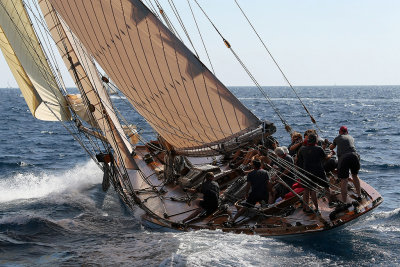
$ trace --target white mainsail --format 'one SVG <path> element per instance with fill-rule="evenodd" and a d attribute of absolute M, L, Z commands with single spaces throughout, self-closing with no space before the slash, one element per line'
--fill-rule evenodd
<path fill-rule="evenodd" d="M 70 115 L 65 98 L 60 91 L 53 74 L 44 54 L 41 46 L 32 27 L 27 13 L 21 0 L 16 0 L 12 1 L 0 1 L 0 47 L 11 70 L 18 84 L 32 114 L 37 119 L 50 121 L 63 120 L 70 120 Z"/>
<path fill-rule="evenodd" d="M 47 25 L 65 63 L 73 79 L 79 81 L 78 87 L 87 98 L 88 102 L 94 107 L 93 115 L 94 119 L 91 124 L 96 124 L 102 131 L 116 153 L 121 152 L 119 156 L 122 157 L 126 167 L 131 169 L 136 167 L 130 154 L 133 149 L 126 137 L 113 108 L 112 104 L 107 94 L 106 89 L 103 85 L 95 65 L 85 48 L 69 29 L 67 25 L 63 22 L 47 0 L 40 0 L 39 3 L 45 18 Z M 74 69 L 70 66 L 73 65 Z"/>
<path fill-rule="evenodd" d="M 121 91 L 138 111 L 163 138 L 177 150 L 200 148 L 206 148 L 254 129 L 260 125 L 260 121 L 230 93 L 228 89 L 202 64 L 199 59 L 164 26 L 147 8 L 140 0 L 103 1 L 94 1 L 77 0 L 73 1 L 49 0 L 57 11 L 79 39 L 116 84 Z"/>

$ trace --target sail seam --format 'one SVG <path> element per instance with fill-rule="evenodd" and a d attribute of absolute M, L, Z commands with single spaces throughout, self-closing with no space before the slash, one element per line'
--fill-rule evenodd
<path fill-rule="evenodd" d="M 212 104 L 210 100 L 210 96 L 209 95 L 207 86 L 205 84 L 205 87 L 210 105 L 213 111 L 215 119 L 217 122 L 219 126 L 219 131 L 225 135 L 225 134 L 222 130 L 219 120 L 218 120 Z M 214 127 L 211 126 L 210 120 L 204 110 L 204 108 L 201 104 L 202 110 L 203 108 L 203 113 L 205 117 L 209 124 L 209 128 L 213 130 L 214 135 L 217 139 L 217 136 L 214 130 Z M 179 63 L 178 58 L 176 53 L 177 53 L 176 49 L 174 48 L 175 55 L 177 67 L 178 67 L 180 75 L 182 78 L 182 74 L 181 72 Z M 198 90 L 196 89 L 195 90 L 195 91 L 199 100 L 200 104 L 201 103 L 199 95 L 197 94 Z M 197 88 L 197 87 L 193 78 L 192 81 L 194 88 Z M 165 51 L 163 41 L 161 37 L 161 41 L 163 46 L 163 50 Z M 188 95 L 188 94 L 186 86 L 184 86 L 186 94 Z M 167 63 L 168 66 L 168 63 L 167 58 L 165 58 L 165 59 Z M 189 101 L 191 102 L 189 95 L 188 97 Z M 183 84 L 185 84 L 184 83 L 183 79 L 181 79 Z M 203 76 L 203 80 L 204 78 L 204 74 L 202 74 Z M 193 109 L 193 105 L 191 104 L 191 105 Z M 196 57 L 195 57 L 196 59 L 198 58 Z"/>
<path fill-rule="evenodd" d="M 171 71 L 169 67 L 169 64 L 166 57 L 165 56 L 165 50 L 161 32 L 158 26 L 158 33 L 159 33 L 163 48 L 165 62 L 166 62 L 170 76 L 171 79 L 174 84 L 174 88 L 176 91 L 176 84 L 174 79 L 172 76 Z M 180 98 L 178 99 L 180 100 L 182 107 L 183 107 L 186 114 L 185 118 L 187 118 L 189 122 L 195 130 L 200 140 L 204 141 L 201 136 L 197 129 L 197 128 L 190 119 L 189 115 L 187 112 L 185 107 Z M 195 111 L 191 100 L 187 93 L 187 89 L 185 85 L 185 83 L 182 77 L 180 70 L 179 71 L 180 75 L 182 84 L 185 89 L 186 94 L 190 103 L 190 105 L 200 125 L 200 121 L 198 116 Z M 151 45 L 153 53 L 153 55 L 158 65 L 157 57 L 155 53 L 152 40 L 151 40 L 148 22 L 147 17 L 146 19 L 147 29 L 149 34 L 149 38 Z M 162 78 L 162 74 L 160 69 L 159 68 L 160 75 Z M 182 120 L 180 121 L 186 125 L 184 121 Z M 178 69 L 179 67 L 177 63 Z M 175 108 L 175 103 L 174 106 Z M 204 132 L 206 135 L 205 131 Z"/>
<path fill-rule="evenodd" d="M 185 90 L 185 92 L 190 103 L 190 105 L 198 121 L 199 125 L 203 125 L 200 121 L 200 119 L 195 110 L 191 100 L 188 94 L 187 88 L 183 79 L 178 60 L 176 56 L 176 51 L 174 48 L 175 54 L 176 62 L 179 72 L 181 79 L 181 81 Z M 159 24 L 157 24 L 161 42 L 163 50 L 164 58 L 167 65 L 168 69 L 171 79 L 175 85 L 174 88 L 176 91 L 176 86 L 175 81 L 172 75 L 171 70 L 169 66 L 168 60 L 166 56 L 166 53 L 164 44 L 164 40 L 163 40 L 161 31 L 158 25 Z M 202 105 L 202 110 L 204 115 L 206 118 L 211 129 L 211 124 L 208 119 L 204 110 L 204 109 Z M 192 123 L 188 114 L 186 111 L 186 108 L 184 108 L 186 115 L 190 122 Z M 198 134 L 200 138 L 202 140 L 200 133 L 197 131 L 197 127 L 193 127 Z M 204 128 L 202 128 L 206 137 L 209 139 L 208 135 Z M 180 101 L 182 106 L 184 107 L 184 105 L 182 102 L 180 98 L 179 99 Z M 195 90 L 196 94 L 197 94 L 197 90 Z M 197 95 L 198 99 L 199 99 L 199 96 Z M 214 134 L 216 136 L 215 131 Z M 178 91 L 177 94 L 179 94 Z"/>
<path fill-rule="evenodd" d="M 118 29 L 118 27 L 115 20 L 115 17 L 111 1 L 110 2 L 110 7 L 112 11 L 113 14 L 115 27 Z M 139 86 L 142 91 L 146 101 L 150 104 L 150 103 L 142 86 Z M 109 21 L 105 21 L 106 24 L 110 34 L 111 34 L 110 25 L 108 22 Z M 157 112 L 156 111 L 152 105 L 150 105 L 151 109 L 153 110 L 153 114 L 157 114 Z M 129 58 L 129 56 L 127 52 L 125 46 L 121 40 L 121 42 L 124 48 L 126 54 Z M 132 85 L 134 85 L 131 79 L 129 77 L 129 81 L 130 81 Z M 145 104 L 145 101 L 141 100 L 144 106 L 148 104 Z M 135 70 L 131 64 L 131 66 L 133 71 L 136 73 Z M 146 83 L 148 83 L 146 77 L 144 76 Z M 149 84 L 148 85 L 149 91 L 151 92 Z M 157 119 L 158 117 L 159 116 L 152 116 Z M 119 57 L 121 57 L 120 53 L 118 52 Z M 104 10 L 102 8 L 103 12 L 104 14 Z M 141 98 L 139 94 L 138 96 Z M 120 36 L 119 38 L 121 39 Z M 128 74 L 127 76 L 129 76 Z M 119 31 L 118 32 L 119 34 Z M 115 44 L 114 45 L 115 47 Z M 138 81 L 139 83 L 139 80 Z"/>
<path fill-rule="evenodd" d="M 138 63 L 138 66 L 142 73 L 144 79 L 145 79 L 150 92 L 153 92 L 150 90 L 150 86 L 145 75 L 144 76 L 144 72 L 137 56 L 136 50 L 132 42 L 131 35 L 127 26 L 125 26 L 127 31 L 128 37 L 132 48 L 136 59 Z M 142 42 L 140 41 L 142 49 L 143 54 L 146 60 L 146 62 L 152 77 L 153 77 L 153 81 L 157 88 L 160 94 L 162 94 L 159 88 L 149 65 L 149 63 L 146 55 L 143 49 Z M 138 39 L 141 40 L 140 35 L 138 29 L 137 31 Z M 120 0 L 121 5 L 122 13 L 125 14 L 121 1 Z M 168 111 L 175 122 L 175 118 L 172 115 L 169 110 Z M 122 17 L 124 17 L 125 25 L 127 25 L 125 18 L 125 15 Z M 166 87 L 163 77 L 162 78 L 162 79 L 164 83 L 164 87 Z M 176 108 L 175 105 L 176 104 L 173 104 L 175 108 L 177 113 L 178 113 Z M 162 113 L 161 109 L 159 106 L 160 113 Z M 167 121 L 167 118 L 164 116 L 165 121 Z M 165 104 L 164 100 L 162 97 L 162 101 L 164 102 L 164 106 Z M 158 105 L 158 101 L 156 101 L 157 103 Z M 158 61 L 157 64 L 158 66 Z"/>
<path fill-rule="evenodd" d="M 199 62 L 203 68 L 205 68 L 204 64 L 199 60 L 199 57 L 197 52 L 187 31 L 176 7 L 173 1 L 169 0 L 168 0 L 174 13 L 178 20 L 187 37 L 195 52 L 197 57 L 196 57 Z M 217 84 L 215 84 L 218 94 L 220 102 L 221 107 L 223 111 L 224 116 L 228 126 L 229 126 L 231 134 L 233 133 L 232 128 L 226 115 L 226 113 L 222 102 L 220 93 L 219 88 Z M 203 71 L 202 74 L 204 85 L 206 90 L 208 90 L 207 84 Z M 217 118 L 218 125 L 222 131 L 221 126 L 219 120 Z M 213 107 L 213 112 L 215 113 L 214 109 Z M 211 105 L 211 100 L 210 103 Z"/>

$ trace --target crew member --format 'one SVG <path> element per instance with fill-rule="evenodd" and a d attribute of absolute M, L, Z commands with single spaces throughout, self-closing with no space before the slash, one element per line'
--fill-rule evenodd
<path fill-rule="evenodd" d="M 308 135 L 307 141 L 307 145 L 300 148 L 298 156 L 298 162 L 300 167 L 306 171 L 305 175 L 310 178 L 303 182 L 305 189 L 303 195 L 303 201 L 307 206 L 303 208 L 305 212 L 310 213 L 314 213 L 308 208 L 308 203 L 310 194 L 311 194 L 311 199 L 314 204 L 315 208 L 315 212 L 319 212 L 318 201 L 316 193 L 316 189 L 319 187 L 323 187 L 328 198 L 331 203 L 331 197 L 329 189 L 329 183 L 327 180 L 323 165 L 324 160 L 330 157 L 330 155 L 326 155 L 324 151 L 321 146 L 316 146 L 317 140 L 317 136 L 312 133 Z"/>
<path fill-rule="evenodd" d="M 347 187 L 349 175 L 349 170 L 351 171 L 352 179 L 358 196 L 357 200 L 361 202 L 361 189 L 358 174 L 360 167 L 360 159 L 359 155 L 356 151 L 354 142 L 354 138 L 348 134 L 348 130 L 346 126 L 341 126 L 339 130 L 339 135 L 335 138 L 330 146 L 331 151 L 337 147 L 338 167 L 338 178 L 341 179 L 341 195 L 343 203 L 347 203 Z"/>
<path fill-rule="evenodd" d="M 200 208 L 194 212 L 188 217 L 183 220 L 182 223 L 186 223 L 188 221 L 194 218 L 200 214 L 204 212 L 206 216 L 210 215 L 215 212 L 218 208 L 219 204 L 219 199 L 220 189 L 218 183 L 214 181 L 214 175 L 211 171 L 205 174 L 205 180 L 201 187 L 201 193 L 203 193 L 203 200 L 197 200 L 197 204 Z M 196 192 L 196 189 L 189 189 L 188 191 L 192 192 Z"/>
<path fill-rule="evenodd" d="M 258 202 L 263 202 L 268 203 L 269 183 L 269 176 L 267 171 L 261 168 L 261 164 L 260 160 L 256 159 L 252 161 L 254 170 L 250 172 L 247 176 L 246 193 L 246 201 L 245 206 L 254 206 Z M 245 210 L 245 208 L 241 208 L 236 214 L 232 221 L 234 222 Z"/>

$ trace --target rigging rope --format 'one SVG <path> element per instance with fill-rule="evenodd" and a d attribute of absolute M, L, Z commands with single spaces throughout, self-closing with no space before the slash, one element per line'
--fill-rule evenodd
<path fill-rule="evenodd" d="M 205 130 L 203 134 L 199 133 L 199 137 L 202 137 L 203 135 L 207 136 L 207 132 L 206 134 Z M 212 127 L 208 127 L 213 131 L 216 131 L 216 129 Z M 186 89 L 186 85 L 184 84 L 186 84 L 183 80 L 182 82 L 185 89 Z M 163 51 L 164 49 L 164 44 L 162 41 L 161 44 L 163 47 Z M 173 78 L 172 80 L 173 84 L 175 84 L 175 80 Z M 226 134 L 222 131 L 219 132 L 223 133 L 224 135 Z M 176 86 L 174 86 L 172 87 L 175 88 L 176 91 Z M 170 71 L 169 67 L 168 65 L 168 70 Z M 192 108 L 194 107 L 191 104 Z M 177 61 L 178 63 L 178 59 L 177 57 Z M 131 99 L 129 96 L 127 97 Z M 191 123 L 192 123 L 191 119 L 190 122 Z M 177 130 L 181 131 L 180 129 Z M 197 129 L 196 126 L 195 129 Z M 184 111 L 186 112 L 185 109 Z M 173 125 L 168 125 L 171 126 Z M 186 90 L 184 91 L 186 92 Z M 184 125 L 186 125 L 185 123 Z M 203 142 L 202 140 L 201 142 Z M 176 52 L 175 53 L 176 55 Z M 172 79 L 172 76 L 171 77 Z"/>
<path fill-rule="evenodd" d="M 50 47 L 51 43 L 50 42 L 49 35 L 43 34 L 42 30 L 46 32 L 47 32 L 47 28 L 42 25 L 45 25 L 44 18 L 41 16 L 36 16 L 29 2 L 28 3 L 27 1 L 26 6 L 30 11 L 32 17 L 33 15 L 35 19 L 38 24 L 43 26 L 41 27 L 35 27 L 38 28 L 40 32 L 40 36 L 47 37 L 41 43 L 45 43 L 46 47 L 45 51 L 50 55 L 49 62 L 50 60 L 52 64 L 57 72 L 58 76 L 56 74 L 55 76 L 57 80 L 58 78 L 59 84 L 60 82 L 64 93 L 66 93 L 66 88 L 62 77 L 61 74 L 58 63 L 56 59 L 54 51 Z M 37 13 L 40 14 L 40 10 L 38 6 L 38 1 L 33 1 Z"/>
<path fill-rule="evenodd" d="M 86 96 L 86 94 L 81 87 L 81 81 L 78 77 L 85 77 L 89 78 L 88 75 L 97 75 L 98 73 L 93 74 L 91 73 L 80 74 L 80 76 L 78 76 L 78 72 L 76 68 L 74 68 L 73 63 L 66 46 L 65 41 L 66 36 L 61 33 L 60 24 L 57 24 L 57 31 L 62 41 L 63 46 L 66 51 L 68 59 L 74 71 L 74 75 L 76 79 L 78 87 L 83 94 L 83 99 L 86 105 L 91 105 L 89 101 Z M 85 132 L 83 133 L 92 146 L 93 151 L 99 151 L 103 152 L 98 143 L 96 148 L 92 145 L 96 145 L 90 137 Z M 102 143 L 102 145 L 106 150 L 109 154 L 111 152 L 110 147 L 108 142 L 104 142 L 103 140 L 99 140 L 96 138 L 95 140 Z M 121 154 L 117 153 L 121 167 L 126 171 L 125 167 L 123 166 L 123 162 Z M 92 153 L 87 150 L 85 145 L 81 142 L 80 142 L 86 151 L 94 158 Z M 93 115 L 89 112 L 87 112 L 89 117 L 93 122 L 94 120 Z M 86 80 L 84 81 L 89 84 L 93 89 L 97 91 L 97 88 L 93 88 L 91 82 Z M 115 140 L 114 134 L 111 129 L 111 134 L 115 143 L 116 143 L 116 138 Z M 106 117 L 105 118 L 109 125 L 108 119 L 110 118 Z M 102 114 L 102 110 L 97 110 Z M 87 60 L 89 55 L 84 59 Z M 96 131 L 98 129 L 92 129 Z M 75 51 L 79 53 L 79 51 Z M 88 62 L 85 63 L 88 64 Z M 120 172 L 120 170 L 117 171 Z M 77 126 L 79 129 L 78 125 Z M 82 131 L 77 131 L 80 132 Z"/>
<path fill-rule="evenodd" d="M 323 188 L 320 186 L 315 182 L 310 180 L 310 177 L 314 177 L 313 178 L 322 182 L 326 182 L 327 181 L 323 179 L 291 163 L 281 158 L 272 156 L 268 156 L 274 163 L 280 167 L 288 168 L 291 172 L 292 173 L 297 175 L 301 177 L 307 181 L 313 183 L 315 187 L 316 186 Z M 338 190 L 340 188 L 335 185 L 331 184 L 331 186 Z"/>
<path fill-rule="evenodd" d="M 157 7 L 158 7 L 159 11 L 159 12 L 163 18 L 165 22 L 165 23 L 172 33 L 173 32 L 182 42 L 182 39 L 170 20 L 162 7 L 158 0 L 154 0 Z"/>
<path fill-rule="evenodd" d="M 225 117 L 227 124 L 229 127 L 231 131 L 231 133 L 226 133 L 220 130 L 218 131 L 221 133 L 225 136 L 228 136 L 233 133 L 229 121 L 226 116 L 226 114 L 224 111 L 223 114 L 225 114 Z M 209 98 L 208 91 L 208 87 L 207 87 L 205 78 L 203 72 L 202 75 L 204 81 L 204 85 L 206 88 L 207 94 Z M 204 134 L 207 138 L 208 136 L 207 132 L 203 129 L 204 133 L 203 134 L 199 134 L 199 138 L 203 138 L 202 137 Z M 218 88 L 218 85 L 214 85 L 217 87 L 217 91 L 219 96 L 219 98 L 222 102 L 220 92 Z M 210 129 L 211 129 L 215 136 L 215 134 L 216 129 L 212 127 L 211 128 L 211 123 L 209 128 L 208 126 L 206 126 Z M 186 86 L 184 81 L 182 81 L 183 84 L 185 88 L 185 92 L 187 93 Z M 218 119 L 217 121 L 220 129 L 221 129 L 220 121 Z M 176 13 L 178 21 L 180 20 L 178 16 L 180 15 Z M 161 43 L 164 50 L 164 44 L 162 41 Z M 205 112 L 203 107 L 202 105 L 202 110 L 205 115 Z M 214 113 L 215 114 L 214 110 L 214 106 L 211 106 Z M 240 124 L 238 119 L 237 116 L 236 117 L 238 124 Z M 197 123 L 201 124 L 200 123 L 200 120 L 198 118 Z M 196 129 L 196 133 L 197 131 L 198 133 L 197 128 L 193 128 Z M 193 105 L 190 103 L 192 107 L 193 109 Z M 197 117 L 197 113 L 195 111 L 195 113 Z M 190 120 L 190 123 L 192 123 L 192 120 Z M 196 92 L 197 94 L 197 90 L 195 90 Z M 190 102 L 190 98 L 188 98 L 189 100 Z M 208 117 L 207 120 L 208 121 L 209 121 Z M 182 27 L 184 28 L 183 24 Z M 179 70 L 180 72 L 182 71 L 180 70 Z M 194 85 L 195 87 L 197 86 L 195 85 Z M 177 60 L 178 62 L 178 57 Z"/>
<path fill-rule="evenodd" d="M 200 37 L 203 45 L 203 47 L 207 55 L 208 60 L 209 62 L 214 75 L 216 75 L 215 72 L 214 68 L 212 63 L 207 49 L 204 41 L 199 27 L 195 16 L 191 5 L 189 0 L 187 0 L 187 2 L 191 11 L 192 15 L 193 18 L 195 23 Z"/>
<path fill-rule="evenodd" d="M 181 18 L 177 9 L 173 1 L 169 0 L 168 1 L 177 19 L 181 26 L 181 27 L 185 33 L 192 47 L 196 54 L 197 58 L 199 58 L 199 56 L 196 49 L 184 24 L 182 18 Z M 229 135 L 229 133 L 225 134 L 224 132 L 225 137 L 227 135 Z M 220 131 L 220 132 L 224 133 L 221 130 Z M 228 123 L 229 127 L 231 126 Z M 218 123 L 219 125 L 219 120 Z M 219 128 L 221 129 L 221 127 Z M 231 131 L 232 133 L 232 130 Z"/>
<path fill-rule="evenodd" d="M 281 68 L 280 66 L 275 59 L 272 54 L 267 47 L 264 42 L 247 16 L 237 1 L 238 0 L 234 0 L 240 10 L 253 30 L 269 55 L 284 78 L 300 102 L 312 121 L 321 133 L 323 133 L 322 132 L 318 125 L 316 121 L 305 105 L 295 89 L 294 88 Z"/>
<path fill-rule="evenodd" d="M 294 178 L 284 174 L 284 176 L 294 181 L 298 182 L 295 177 L 298 177 L 300 180 L 302 185 L 311 190 L 318 192 L 322 187 L 310 179 L 311 178 L 304 173 L 302 173 L 302 171 L 307 172 L 301 169 L 297 169 L 295 165 L 289 166 L 285 164 L 284 165 L 283 159 L 278 158 L 273 156 L 269 156 L 269 157 L 273 163 L 279 167 L 286 167 L 290 169 L 290 172 L 294 174 Z M 309 175 L 313 176 L 312 174 Z"/>
<path fill-rule="evenodd" d="M 147 0 L 145 0 L 147 4 L 147 6 L 157 18 L 161 21 L 161 19 L 156 10 L 156 9 L 151 1 Z M 142 0 L 139 1 L 143 2 Z"/>
<path fill-rule="evenodd" d="M 171 8 L 175 15 L 180 25 L 184 32 L 192 47 L 197 57 L 199 58 L 199 56 L 195 47 L 185 26 L 184 25 L 182 18 L 181 18 L 177 9 L 173 1 L 169 0 L 168 0 L 169 4 L 170 4 Z"/>
<path fill-rule="evenodd" d="M 69 128 L 66 123 L 59 118 L 50 107 L 49 108 L 50 103 L 46 101 L 42 102 L 48 107 L 50 111 L 61 123 L 64 127 L 81 145 L 88 153 L 93 159 L 93 154 L 92 156 L 84 145 L 82 141 L 79 137 L 80 133 L 75 131 L 75 133 L 70 129 L 77 129 L 73 127 Z M 41 62 L 39 62 L 35 60 L 35 64 L 36 64 L 44 79 L 45 78 L 46 78 L 45 74 L 41 71 L 41 67 L 44 63 L 40 61 Z M 38 20 L 32 9 L 29 4 L 27 4 L 23 2 L 24 6 L 28 8 L 32 13 L 35 17 L 37 21 L 39 21 Z M 52 64 L 50 64 L 49 59 L 50 58 L 46 57 L 46 61 L 49 63 L 50 67 L 50 71 L 54 72 L 53 67 L 52 69 Z M 20 34 L 21 38 L 24 39 L 24 38 L 18 30 L 18 34 Z M 19 12 L 18 14 L 20 21 L 21 19 Z M 31 53 L 31 56 L 34 60 L 35 58 Z M 25 28 L 25 33 L 28 34 L 27 30 Z M 36 36 L 38 36 L 35 29 L 34 29 Z M 46 79 L 47 83 L 49 83 L 49 79 Z M 61 106 L 61 104 L 58 98 L 57 100 Z M 40 67 L 39 63 L 43 63 Z M 68 122 L 68 124 L 72 124 L 72 122 Z M 36 50 L 35 52 L 37 56 L 38 55 Z M 40 20 L 38 24 L 41 24 Z M 41 30 L 40 29 L 41 34 L 43 34 Z M 46 30 L 44 32 L 48 33 Z M 14 8 L 15 10 L 15 6 L 14 4 Z M 25 40 L 24 43 L 26 45 Z M 32 22 L 31 25 L 33 26 Z M 46 29 L 46 27 L 43 28 Z"/>
<path fill-rule="evenodd" d="M 233 54 L 239 63 L 246 72 L 256 86 L 267 100 L 281 121 L 285 127 L 285 130 L 291 134 L 292 130 L 290 126 L 284 118 L 278 109 L 267 94 L 262 88 L 258 82 L 244 63 L 233 49 L 230 44 L 224 37 L 212 21 L 204 10 L 200 5 L 197 0 L 194 0 L 197 5 L 216 31 L 220 36 L 227 47 Z"/>

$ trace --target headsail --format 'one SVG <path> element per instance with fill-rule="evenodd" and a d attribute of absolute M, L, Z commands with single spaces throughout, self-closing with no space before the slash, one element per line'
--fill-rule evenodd
<path fill-rule="evenodd" d="M 205 67 L 197 57 L 166 28 L 140 0 L 100 1 L 95 2 L 80 0 L 67 2 L 59 0 L 49 0 L 54 7 L 101 66 L 118 86 L 121 91 L 138 111 L 165 140 L 177 150 L 206 148 L 254 129 L 260 125 L 260 121 Z"/>
<path fill-rule="evenodd" d="M 51 34 L 73 79 L 78 82 L 77 86 L 87 98 L 87 100 L 94 108 L 92 115 L 94 119 L 91 124 L 97 124 L 97 127 L 101 129 L 104 134 L 116 153 L 119 151 L 126 167 L 131 169 L 135 167 L 131 156 L 132 148 L 126 137 L 113 108 L 112 104 L 100 79 L 99 74 L 91 57 L 81 43 L 68 28 L 55 11 L 47 0 L 40 0 L 39 3 Z"/>
<path fill-rule="evenodd" d="M 16 1 L 1 1 L 0 6 L 0 47 L 11 70 L 21 90 L 27 104 L 33 116 L 39 119 L 51 121 L 60 120 L 70 120 L 70 114 L 64 97 L 60 91 L 46 59 L 41 46 L 31 25 L 29 18 L 21 0 Z"/>

